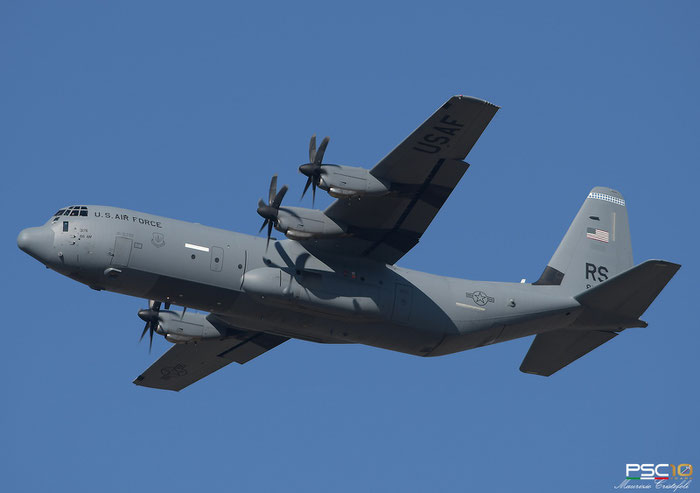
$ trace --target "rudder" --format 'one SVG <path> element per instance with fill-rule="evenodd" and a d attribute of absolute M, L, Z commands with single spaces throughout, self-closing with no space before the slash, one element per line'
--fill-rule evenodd
<path fill-rule="evenodd" d="M 624 199 L 618 191 L 605 187 L 595 187 L 589 194 L 540 278 L 534 285 L 560 285 L 571 293 L 578 293 L 595 286 L 625 271 L 633 266 L 633 259 L 626 204 Z"/>

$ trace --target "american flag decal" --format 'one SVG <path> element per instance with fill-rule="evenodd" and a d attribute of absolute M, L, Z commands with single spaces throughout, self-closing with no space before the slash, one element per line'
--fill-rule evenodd
<path fill-rule="evenodd" d="M 600 229 L 594 228 L 587 228 L 587 232 L 586 236 L 587 238 L 607 243 L 609 242 L 609 232 Z"/>

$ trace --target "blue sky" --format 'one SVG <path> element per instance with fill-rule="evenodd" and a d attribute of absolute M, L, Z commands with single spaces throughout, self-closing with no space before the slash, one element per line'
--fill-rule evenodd
<path fill-rule="evenodd" d="M 348 3 L 118 2 L 6 2 L 0 3 L 0 120 L 3 208 L 7 213 L 2 235 L 4 325 L 2 372 L 0 488 L 6 491 L 187 491 L 217 488 L 227 491 L 608 491 L 622 480 L 626 462 L 689 462 L 699 468 L 697 276 L 700 80 L 697 2 L 533 2 Z M 322 346 L 294 340 L 243 366 L 232 365 L 178 394 L 139 388 L 130 382 L 169 346 L 158 338 L 152 356 L 139 340 L 143 300 L 92 290 L 47 270 L 15 247 L 19 230 L 42 223 L 60 206 L 78 203 L 115 205 L 253 234 L 262 222 L 254 210 L 275 172 L 292 188 L 285 202 L 296 206 L 305 181 L 295 168 L 306 159 L 310 134 L 331 135 L 327 161 L 371 167 L 451 95 L 464 93 L 503 106 L 467 159 L 473 164 L 419 244 L 398 265 L 457 277 L 507 281 L 536 280 L 589 190 L 596 184 L 620 189 L 628 203 L 635 261 L 661 257 L 684 265 L 645 315 L 649 328 L 630 330 L 549 379 L 519 373 L 530 338 L 429 360 L 362 346 Z M 331 199 L 320 194 L 317 203 L 324 208 Z"/>

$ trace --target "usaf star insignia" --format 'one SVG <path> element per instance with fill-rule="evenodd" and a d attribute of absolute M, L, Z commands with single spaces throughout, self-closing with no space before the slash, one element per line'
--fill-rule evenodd
<path fill-rule="evenodd" d="M 494 298 L 489 296 L 482 291 L 475 291 L 471 293 L 466 291 L 466 297 L 472 299 L 478 306 L 483 306 L 490 302 L 495 302 Z"/>

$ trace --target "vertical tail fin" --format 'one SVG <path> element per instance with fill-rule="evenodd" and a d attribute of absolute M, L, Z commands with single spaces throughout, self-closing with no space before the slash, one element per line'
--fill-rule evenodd
<path fill-rule="evenodd" d="M 560 285 L 572 294 L 581 292 L 597 285 L 633 266 L 633 259 L 627 212 L 624 198 L 618 191 L 604 187 L 595 187 L 589 194 L 540 278 L 534 285 Z"/>

